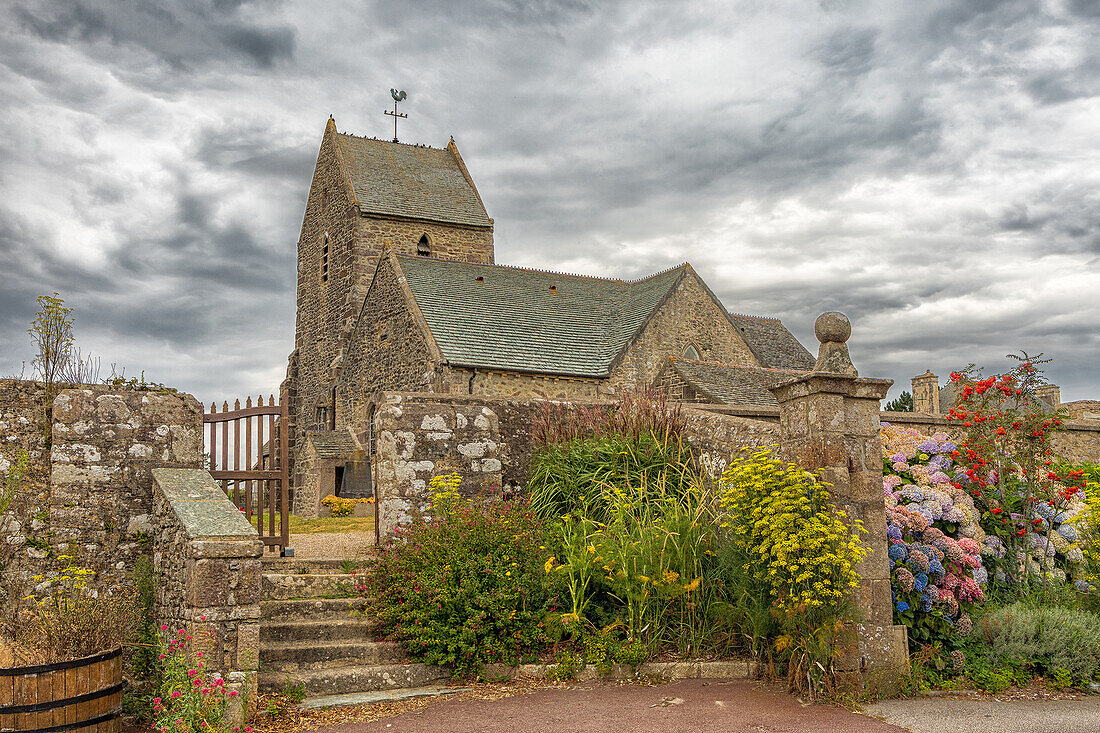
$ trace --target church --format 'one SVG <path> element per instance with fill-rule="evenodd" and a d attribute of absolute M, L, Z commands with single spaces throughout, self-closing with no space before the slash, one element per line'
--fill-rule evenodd
<path fill-rule="evenodd" d="M 380 140 L 339 132 L 332 118 L 326 124 L 307 201 L 297 251 L 297 312 L 295 342 L 283 388 L 288 404 L 295 513 L 313 516 L 321 496 L 364 491 L 348 474 L 357 457 L 368 464 L 375 452 L 375 410 L 383 393 L 461 395 L 484 399 L 600 401 L 626 390 L 661 388 L 675 401 L 770 407 L 777 403 L 767 387 L 813 368 L 814 358 L 777 319 L 731 313 L 688 262 L 636 280 L 621 280 L 497 265 L 491 218 L 453 138 L 442 148 Z M 366 484 L 381 480 L 368 470 Z"/>

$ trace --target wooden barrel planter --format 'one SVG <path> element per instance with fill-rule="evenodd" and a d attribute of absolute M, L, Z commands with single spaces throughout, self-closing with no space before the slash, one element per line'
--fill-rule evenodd
<path fill-rule="evenodd" d="M 21 731 L 29 733 L 60 733 L 64 731 L 85 731 L 97 733 L 117 733 L 120 729 L 121 699 L 123 686 L 121 648 L 79 659 L 48 664 L 0 669 L 0 731 Z"/>

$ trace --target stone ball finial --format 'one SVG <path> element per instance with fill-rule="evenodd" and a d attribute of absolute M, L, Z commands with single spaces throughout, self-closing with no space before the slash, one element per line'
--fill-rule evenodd
<path fill-rule="evenodd" d="M 837 312 L 825 312 L 815 322 L 815 334 L 820 342 L 818 358 L 813 371 L 857 377 L 858 373 L 851 361 L 846 343 L 851 334 L 851 325 L 849 320 L 844 314 Z"/>
<path fill-rule="evenodd" d="M 820 314 L 815 323 L 815 333 L 820 343 L 845 343 L 851 335 L 851 325 L 849 319 L 842 313 L 833 311 Z"/>

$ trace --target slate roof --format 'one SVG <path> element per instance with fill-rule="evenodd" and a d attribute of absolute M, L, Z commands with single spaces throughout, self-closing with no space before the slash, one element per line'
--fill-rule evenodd
<path fill-rule="evenodd" d="M 764 367 L 774 369 L 812 370 L 816 360 L 810 353 L 778 319 L 737 314 L 730 314 L 731 318 L 760 364 Z"/>
<path fill-rule="evenodd" d="M 338 133 L 335 137 L 337 147 L 346 167 L 361 213 L 401 216 L 443 222 L 488 227 L 491 222 L 476 191 L 459 166 L 458 158 L 451 150 L 403 144 Z"/>
<path fill-rule="evenodd" d="M 348 457 L 357 449 L 357 445 L 353 437 L 346 431 L 307 431 L 308 438 L 313 444 L 317 457 L 323 459 Z"/>
<path fill-rule="evenodd" d="M 493 265 L 475 264 L 396 254 L 413 295 L 444 358 L 452 365 L 596 378 L 608 376 L 614 360 L 681 277 L 687 264 L 637 281 L 621 281 Z"/>
<path fill-rule="evenodd" d="M 721 363 L 682 359 L 671 359 L 671 368 L 687 383 L 701 393 L 722 404 L 777 407 L 778 403 L 768 387 L 806 372 L 797 370 L 782 370 L 730 365 Z"/>

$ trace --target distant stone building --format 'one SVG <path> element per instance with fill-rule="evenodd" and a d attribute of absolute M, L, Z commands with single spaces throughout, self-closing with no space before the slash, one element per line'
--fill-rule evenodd
<path fill-rule="evenodd" d="M 814 360 L 778 320 L 731 314 L 688 263 L 632 282 L 495 265 L 493 225 L 453 140 L 443 149 L 362 138 L 338 132 L 331 119 L 325 129 L 299 237 L 296 338 L 284 388 L 290 404 L 290 429 L 295 511 L 311 515 L 324 494 L 341 492 L 339 463 L 357 451 L 369 460 L 374 454 L 375 411 L 382 393 L 427 393 L 519 399 L 604 399 L 625 389 L 661 387 L 680 400 L 776 406 L 767 386 L 813 366 Z"/>

